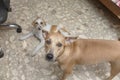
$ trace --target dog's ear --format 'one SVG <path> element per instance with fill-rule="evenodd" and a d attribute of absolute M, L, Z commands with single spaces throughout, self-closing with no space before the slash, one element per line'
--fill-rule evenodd
<path fill-rule="evenodd" d="M 65 45 L 68 45 L 75 41 L 78 37 L 65 37 Z"/>
<path fill-rule="evenodd" d="M 32 23 L 33 26 L 36 26 L 37 22 L 36 24 L 35 19 Z"/>

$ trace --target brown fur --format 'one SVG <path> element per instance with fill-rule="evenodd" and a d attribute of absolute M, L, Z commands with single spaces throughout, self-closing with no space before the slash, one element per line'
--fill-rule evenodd
<path fill-rule="evenodd" d="M 111 65 L 111 76 L 106 80 L 112 80 L 120 71 L 120 43 L 119 41 L 111 40 L 107 40 L 91 39 L 69 39 L 72 41 L 67 41 L 67 40 L 64 36 L 59 33 L 61 32 L 58 32 L 54 33 L 49 33 L 46 38 L 46 40 L 50 39 L 51 40 L 51 44 L 46 44 L 45 43 L 46 53 L 50 51 L 48 50 L 52 50 L 52 52 L 54 56 L 54 61 L 58 61 L 59 65 L 63 71 L 63 75 L 61 79 L 61 80 L 65 80 L 67 76 L 67 75 L 71 74 L 72 71 L 72 67 L 73 69 L 74 65 L 79 64 L 94 64 L 108 61 Z M 57 47 L 56 44 L 58 43 L 61 42 L 63 44 L 62 47 Z"/>
<path fill-rule="evenodd" d="M 53 33 L 57 31 L 57 25 L 52 25 L 50 32 Z"/>

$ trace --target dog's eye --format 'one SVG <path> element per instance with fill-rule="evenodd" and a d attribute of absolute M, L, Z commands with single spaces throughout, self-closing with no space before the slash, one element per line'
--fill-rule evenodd
<path fill-rule="evenodd" d="M 58 47 L 62 47 L 62 43 L 58 43 L 57 45 Z"/>
<path fill-rule="evenodd" d="M 51 44 L 51 40 L 46 40 L 46 42 L 48 45 Z"/>
<path fill-rule="evenodd" d="M 43 22 L 39 23 L 42 24 L 43 24 Z"/>

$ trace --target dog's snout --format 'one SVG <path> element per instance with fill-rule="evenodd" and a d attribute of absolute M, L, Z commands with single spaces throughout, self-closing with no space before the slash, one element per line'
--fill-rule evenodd
<path fill-rule="evenodd" d="M 38 30 L 41 30 L 41 28 L 38 28 Z M 40 27 L 41 27 L 41 26 L 40 25 Z"/>
<path fill-rule="evenodd" d="M 52 60 L 54 56 L 53 55 L 52 53 L 48 53 L 46 56 L 46 59 L 50 61 L 51 60 Z"/>

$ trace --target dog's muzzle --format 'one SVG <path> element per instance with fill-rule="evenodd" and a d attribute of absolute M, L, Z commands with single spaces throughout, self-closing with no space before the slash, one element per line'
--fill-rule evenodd
<path fill-rule="evenodd" d="M 48 53 L 46 56 L 46 60 L 50 61 L 53 60 L 54 57 L 52 53 Z"/>

